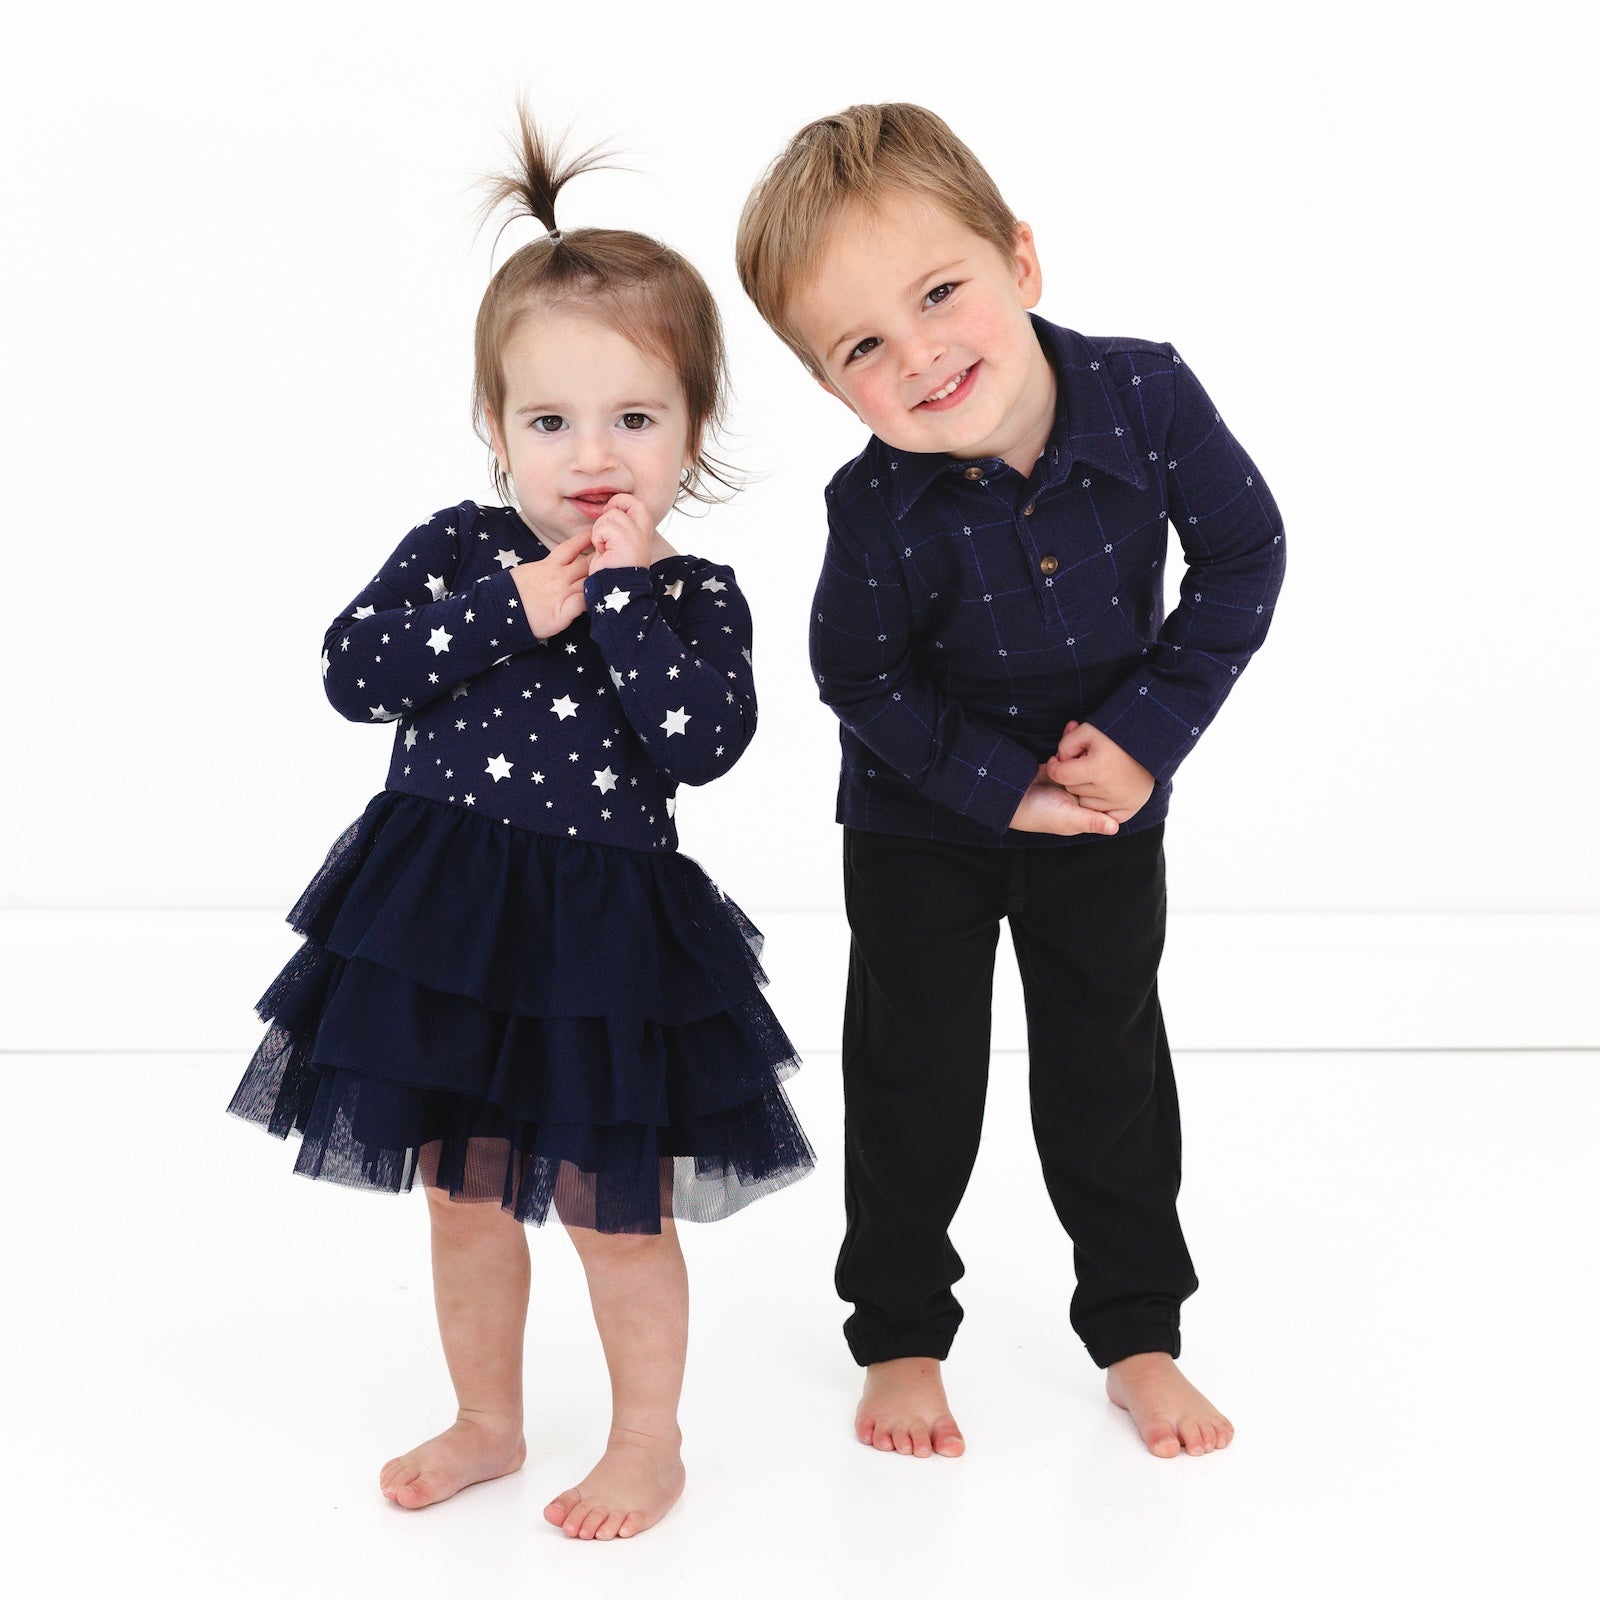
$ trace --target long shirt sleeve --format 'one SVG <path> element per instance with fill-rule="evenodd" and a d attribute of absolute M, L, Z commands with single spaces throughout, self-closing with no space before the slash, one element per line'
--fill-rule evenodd
<path fill-rule="evenodd" d="M 353 721 L 393 721 L 450 693 L 454 686 L 514 654 L 539 645 L 522 613 L 508 559 L 498 571 L 461 579 L 460 507 L 441 513 L 409 532 L 372 580 L 329 627 L 325 635 L 322 663 L 326 696 L 340 714 Z M 505 554 L 522 559 L 513 548 Z"/>
<path fill-rule="evenodd" d="M 1174 354 L 1174 400 L 1158 463 L 1170 486 L 1170 519 L 1179 536 L 1185 562 L 1178 603 L 1164 621 L 1154 648 L 1086 718 L 1161 780 L 1168 780 L 1219 710 L 1235 680 L 1266 637 L 1284 573 L 1283 522 L 1264 480 L 1221 418 L 1193 372 Z"/>
<path fill-rule="evenodd" d="M 704 784 L 726 772 L 738 760 L 754 735 L 758 715 L 751 664 L 752 627 L 749 610 L 729 570 L 698 562 L 675 577 L 659 597 L 649 568 L 612 568 L 592 574 L 584 583 L 592 638 L 608 665 L 624 715 L 658 768 L 679 783 Z M 665 610 L 669 599 L 676 614 L 670 621 Z"/>

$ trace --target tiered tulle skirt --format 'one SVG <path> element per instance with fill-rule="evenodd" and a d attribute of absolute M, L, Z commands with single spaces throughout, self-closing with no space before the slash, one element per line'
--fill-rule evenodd
<path fill-rule="evenodd" d="M 384 792 L 338 842 L 288 919 L 306 941 L 257 1005 L 269 1028 L 228 1109 L 279 1135 L 300 1134 L 297 1172 L 358 1186 L 401 1192 L 419 1181 L 463 1200 L 495 1201 L 526 1223 L 560 1220 L 609 1232 L 659 1232 L 661 1216 L 713 1221 L 806 1174 L 814 1158 L 780 1084 L 798 1064 L 792 1047 L 760 993 L 759 934 L 691 859 L 543 836 L 428 800 Z"/>

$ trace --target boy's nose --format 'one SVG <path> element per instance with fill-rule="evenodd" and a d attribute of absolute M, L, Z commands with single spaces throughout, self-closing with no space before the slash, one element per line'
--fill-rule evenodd
<path fill-rule="evenodd" d="M 945 354 L 945 348 L 941 342 L 925 339 L 904 347 L 902 354 L 902 364 L 904 375 L 908 380 L 922 377 L 934 371 Z"/>

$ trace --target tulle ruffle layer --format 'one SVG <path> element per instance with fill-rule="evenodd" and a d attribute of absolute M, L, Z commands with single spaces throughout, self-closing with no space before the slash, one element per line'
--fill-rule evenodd
<path fill-rule="evenodd" d="M 691 860 L 537 835 L 420 798 L 385 792 L 337 843 L 289 918 L 306 940 L 258 1006 L 270 1025 L 229 1109 L 277 1134 L 302 1136 L 296 1171 L 345 1183 L 399 1192 L 419 1180 L 461 1199 L 495 1201 L 526 1222 L 544 1222 L 553 1206 L 561 1220 L 610 1232 L 658 1232 L 662 1215 L 713 1221 L 805 1174 L 813 1157 L 780 1085 L 797 1064 L 791 1045 L 760 994 L 759 935 Z"/>

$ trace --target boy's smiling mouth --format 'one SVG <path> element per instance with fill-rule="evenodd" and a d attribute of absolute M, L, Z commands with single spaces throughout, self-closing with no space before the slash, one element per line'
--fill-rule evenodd
<path fill-rule="evenodd" d="M 940 409 L 964 396 L 972 375 L 980 363 L 975 363 L 950 378 L 943 386 L 927 396 L 912 409 Z"/>

